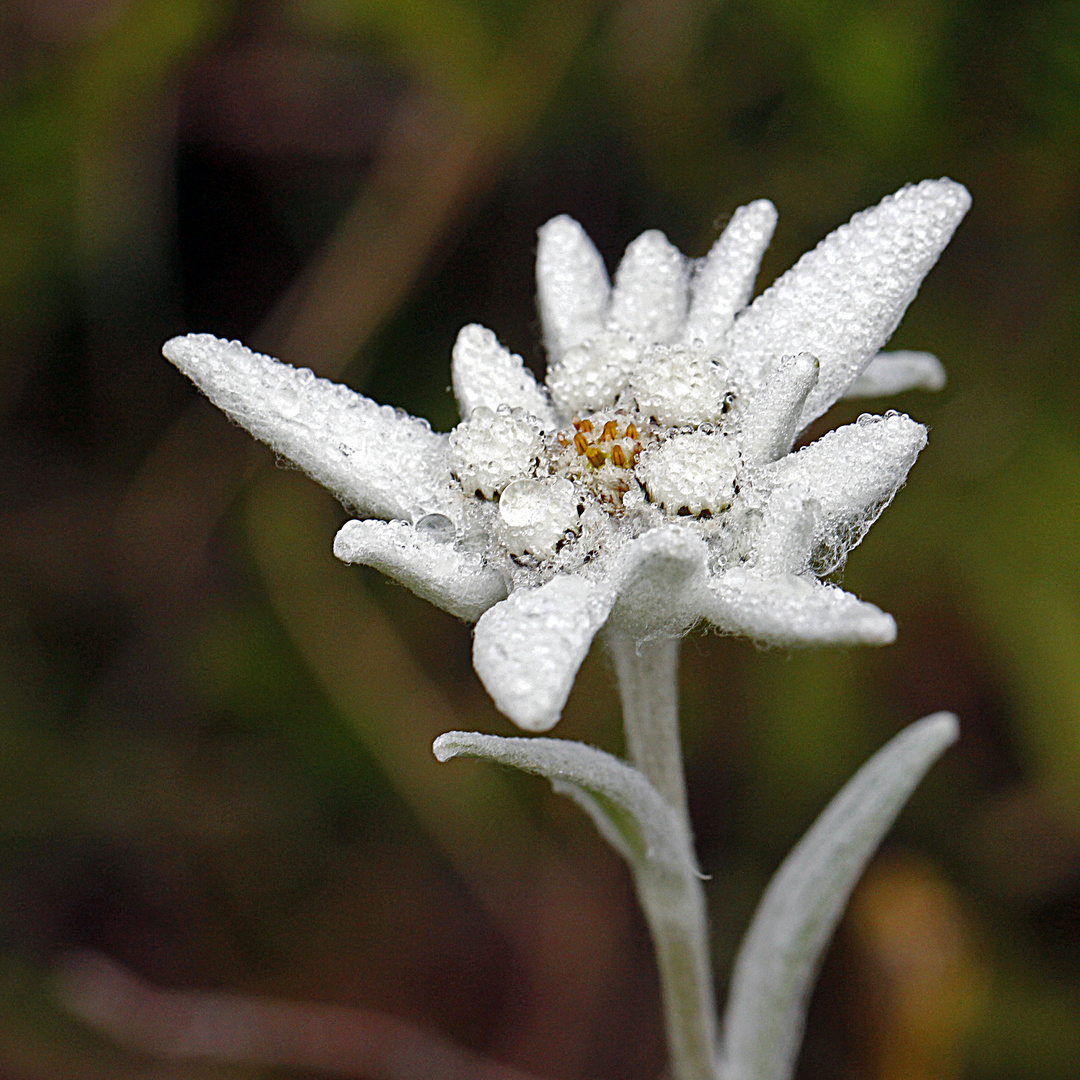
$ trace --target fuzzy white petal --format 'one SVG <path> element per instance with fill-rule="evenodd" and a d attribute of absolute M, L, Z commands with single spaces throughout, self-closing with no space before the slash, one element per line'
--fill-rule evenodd
<path fill-rule="evenodd" d="M 536 271 L 539 309 L 549 361 L 558 359 L 565 350 L 590 338 L 603 329 L 610 295 L 609 278 L 602 258 L 580 224 L 565 214 L 549 221 L 539 229 Z"/>
<path fill-rule="evenodd" d="M 762 257 L 771 240 L 777 222 L 777 212 L 770 200 L 762 199 L 737 209 L 728 225 L 699 265 L 691 283 L 692 302 L 683 335 L 685 343 L 701 341 L 707 351 L 714 352 L 719 349 L 731 328 L 734 317 L 750 301 Z"/>
<path fill-rule="evenodd" d="M 546 381 L 554 403 L 567 418 L 613 405 L 621 392 L 626 388 L 630 375 L 642 359 L 642 349 L 629 335 L 605 331 L 582 343 L 568 349 L 555 361 L 549 363 Z"/>
<path fill-rule="evenodd" d="M 545 429 L 554 429 L 557 425 L 554 412 L 546 395 L 520 357 L 503 346 L 492 331 L 477 324 L 471 324 L 461 328 L 452 352 L 452 379 L 454 392 L 462 419 L 468 419 L 476 407 L 485 407 L 495 413 L 502 404 L 514 409 L 523 409 L 539 420 Z"/>
<path fill-rule="evenodd" d="M 171 339 L 163 348 L 164 354 L 224 412 L 362 514 L 379 517 L 413 519 L 435 511 L 455 518 L 460 502 L 451 490 L 446 437 L 432 432 L 427 422 L 378 404 L 340 384 L 316 377 L 310 370 L 296 368 L 208 334 L 194 334 Z"/>
<path fill-rule="evenodd" d="M 511 410 L 503 404 L 495 413 L 483 405 L 474 409 L 469 419 L 461 422 L 449 435 L 449 462 L 452 473 L 461 483 L 463 490 L 470 495 L 478 491 L 484 498 L 492 499 L 513 481 L 528 474 L 542 448 L 542 432 L 539 420 L 521 410 Z"/>
<path fill-rule="evenodd" d="M 474 668 L 497 707 L 524 730 L 547 731 L 558 721 L 578 670 L 590 648 L 593 637 L 609 616 L 613 598 L 609 589 L 577 576 L 560 576 L 537 588 L 517 590 L 482 616 L 476 626 L 473 653 Z"/>
<path fill-rule="evenodd" d="M 735 568 L 714 576 L 703 599 L 701 615 L 723 632 L 747 636 L 764 644 L 788 646 L 845 645 L 885 645 L 895 640 L 896 626 L 891 616 L 835 586 L 820 584 L 814 577 L 790 575 L 759 575 L 742 568 Z"/>
<path fill-rule="evenodd" d="M 649 230 L 629 244 L 616 273 L 608 318 L 609 329 L 635 335 L 645 342 L 656 344 L 670 343 L 675 339 L 686 315 L 689 269 L 686 257 L 658 230 Z"/>
<path fill-rule="evenodd" d="M 848 386 L 843 395 L 843 399 L 857 399 L 892 395 L 915 389 L 938 391 L 944 388 L 947 378 L 945 368 L 939 359 L 931 353 L 912 351 L 879 352 L 860 375 Z"/>
<path fill-rule="evenodd" d="M 948 179 L 905 187 L 876 206 L 855 215 L 849 223 L 830 234 L 760 297 L 735 322 L 725 355 L 729 362 L 753 382 L 759 382 L 770 364 L 781 354 L 804 350 L 818 357 L 821 367 L 818 384 L 807 399 L 802 416 L 802 427 L 824 412 L 856 378 L 891 335 L 927 272 L 931 269 L 971 202 L 966 189 Z"/>
<path fill-rule="evenodd" d="M 818 381 L 819 363 L 815 357 L 807 353 L 782 358 L 757 392 L 752 395 L 742 411 L 739 444 L 744 462 L 751 466 L 771 462 L 787 454 L 790 450 L 800 426 L 800 419 L 806 398 Z"/>
<path fill-rule="evenodd" d="M 334 554 L 344 562 L 371 566 L 408 588 L 417 595 L 461 619 L 474 623 L 487 610 L 507 596 L 507 588 L 503 576 L 495 570 L 487 567 L 479 554 L 455 550 L 451 535 L 441 535 L 433 528 L 425 528 L 425 519 L 421 519 L 418 527 L 399 521 L 349 521 L 339 531 L 334 542 Z M 452 524 L 443 517 L 443 521 L 452 529 Z"/>
<path fill-rule="evenodd" d="M 926 428 L 906 416 L 895 414 L 879 417 L 865 416 L 855 423 L 829 432 L 816 442 L 766 468 L 762 473 L 773 478 L 773 486 L 795 486 L 813 494 L 820 507 L 815 542 L 826 549 L 816 569 L 821 573 L 831 572 L 860 540 L 900 488 L 926 441 Z"/>
<path fill-rule="evenodd" d="M 672 525 L 651 530 L 633 541 L 620 551 L 610 577 L 620 595 L 612 617 L 622 629 L 641 639 L 660 634 L 675 636 L 683 634 L 699 620 L 700 595 L 706 587 L 708 550 L 705 541 L 690 529 L 679 525 Z"/>
<path fill-rule="evenodd" d="M 666 426 L 677 426 L 721 421 L 728 411 L 732 381 L 726 365 L 693 346 L 676 345 L 668 346 L 652 346 L 644 352 L 629 381 L 629 391 L 643 415 L 654 417 Z"/>
<path fill-rule="evenodd" d="M 575 741 L 545 738 L 511 738 L 457 731 L 441 735 L 432 746 L 436 757 L 443 762 L 458 756 L 479 757 L 547 778 L 556 790 L 575 798 L 596 821 L 603 835 L 632 863 L 639 865 L 649 861 L 682 877 L 695 876 L 697 867 L 684 830 L 656 790 L 638 770 L 608 753 Z M 605 809 L 602 802 L 615 803 L 631 820 L 618 820 Z"/>
<path fill-rule="evenodd" d="M 735 439 L 717 432 L 706 433 L 699 430 L 673 436 L 664 442 L 646 450 L 636 470 L 652 501 L 659 504 L 672 517 L 681 512 L 696 515 L 703 512 L 718 513 L 728 508 L 736 495 L 739 464 L 739 454 Z"/>
<path fill-rule="evenodd" d="M 933 763 L 959 737 L 956 716 L 939 712 L 909 726 L 869 760 L 836 796 L 777 871 L 759 905 L 736 960 L 726 1013 L 720 1074 L 723 1080 L 791 1080 L 801 1039 L 811 987 L 825 949 L 861 873 L 911 793 Z"/>

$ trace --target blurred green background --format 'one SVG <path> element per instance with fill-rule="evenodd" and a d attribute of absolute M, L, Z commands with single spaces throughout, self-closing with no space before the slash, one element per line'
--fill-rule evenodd
<path fill-rule="evenodd" d="M 371 573 L 335 563 L 329 547 L 342 509 L 227 423 L 159 356 L 164 338 L 193 329 L 239 338 L 450 428 L 449 350 L 460 325 L 479 320 L 542 372 L 532 274 L 536 227 L 560 211 L 578 217 L 613 267 L 626 242 L 657 226 L 690 254 L 702 255 L 737 205 L 767 195 L 782 216 L 760 280 L 765 285 L 852 213 L 907 182 L 946 174 L 969 185 L 975 205 L 892 341 L 939 354 L 950 372 L 944 393 L 837 406 L 828 424 L 895 405 L 931 426 L 930 443 L 900 496 L 849 562 L 844 585 L 897 615 L 901 637 L 886 651 L 761 652 L 746 643 L 699 635 L 684 643 L 683 706 L 692 808 L 713 916 L 720 986 L 755 899 L 784 853 L 856 765 L 908 720 L 944 707 L 960 714 L 964 738 L 925 782 L 861 884 L 822 971 L 799 1072 L 808 1078 L 1038 1080 L 1080 1075 L 1080 366 L 1080 7 L 1075 0 L 5 0 L 0 15 L 0 1077 L 21 1080 L 271 1075 L 253 1065 L 168 1061 L 95 1035 L 59 1005 L 54 973 L 72 951 L 94 949 L 157 984 L 361 1006 L 416 1021 L 485 1055 L 554 1080 L 657 1076 L 665 1058 L 654 971 L 625 871 L 578 813 L 537 782 L 470 763 L 435 766 L 430 739 L 451 727 L 510 733 L 471 673 L 469 629 Z M 559 734 L 620 750 L 618 714 L 606 658 L 593 653 L 580 675 Z"/>

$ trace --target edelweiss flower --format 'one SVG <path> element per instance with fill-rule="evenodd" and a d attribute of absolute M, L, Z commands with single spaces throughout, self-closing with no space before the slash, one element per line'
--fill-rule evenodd
<path fill-rule="evenodd" d="M 536 279 L 548 361 L 546 387 L 484 327 L 465 326 L 453 350 L 453 386 L 463 420 L 449 435 L 350 390 L 206 334 L 170 340 L 164 353 L 230 416 L 322 483 L 359 514 L 338 533 L 334 552 L 345 561 L 372 565 L 447 611 L 476 624 L 474 666 L 499 708 L 526 730 L 545 731 L 556 723 L 593 637 L 608 620 L 637 639 L 684 633 L 698 622 L 773 644 L 888 643 L 896 634 L 892 617 L 819 578 L 836 570 L 900 487 L 926 439 L 925 428 L 903 415 L 865 416 L 792 453 L 796 435 L 846 393 L 863 396 L 942 381 L 940 365 L 926 354 L 878 354 L 970 204 L 964 187 L 943 179 L 904 188 L 835 231 L 748 307 L 761 257 L 772 235 L 777 211 L 765 199 L 740 208 L 704 260 L 689 261 L 658 231 L 645 232 L 627 248 L 611 287 L 600 255 L 575 220 L 559 216 L 540 229 Z"/>

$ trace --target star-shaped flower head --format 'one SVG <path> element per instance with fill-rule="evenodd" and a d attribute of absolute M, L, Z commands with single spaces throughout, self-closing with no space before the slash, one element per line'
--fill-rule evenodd
<path fill-rule="evenodd" d="M 546 387 L 488 329 L 466 325 L 453 349 L 453 386 L 463 421 L 448 435 L 333 383 L 206 334 L 175 338 L 164 353 L 228 414 L 336 494 L 359 515 L 338 533 L 334 552 L 345 561 L 372 565 L 456 616 L 476 622 L 473 664 L 498 707 L 523 728 L 539 732 L 555 725 L 595 633 L 607 622 L 638 638 L 682 634 L 700 622 L 771 645 L 884 644 L 896 637 L 892 617 L 820 578 L 837 570 L 904 481 L 927 436 L 924 428 L 904 415 L 865 416 L 792 453 L 797 434 L 840 398 L 941 383 L 941 365 L 924 353 L 879 353 L 971 203 L 964 187 L 942 179 L 904 188 L 832 233 L 751 304 L 756 274 L 777 219 L 773 205 L 762 199 L 738 210 L 705 259 L 688 260 L 656 230 L 631 242 L 610 285 L 603 261 L 579 224 L 564 215 L 545 224 L 539 234 L 536 283 L 548 361 Z"/>

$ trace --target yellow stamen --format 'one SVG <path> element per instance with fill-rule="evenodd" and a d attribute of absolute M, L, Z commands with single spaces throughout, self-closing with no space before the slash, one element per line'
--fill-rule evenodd
<path fill-rule="evenodd" d="M 591 445 L 586 452 L 586 456 L 590 464 L 595 468 L 600 469 L 605 463 L 605 455 L 601 450 Z"/>
<path fill-rule="evenodd" d="M 586 434 L 579 431 L 574 438 L 574 444 L 578 453 L 583 455 L 587 453 L 590 445 Z"/>
<path fill-rule="evenodd" d="M 604 426 L 598 441 L 602 442 L 609 441 L 613 441 L 617 436 L 617 425 L 615 420 L 610 420 Z"/>
<path fill-rule="evenodd" d="M 617 467 L 622 468 L 626 466 L 626 456 L 622 446 L 616 443 L 611 450 L 611 463 Z"/>
<path fill-rule="evenodd" d="M 634 440 L 638 439 L 638 432 L 635 425 L 631 422 L 627 427 L 625 433 L 625 437 Z"/>

